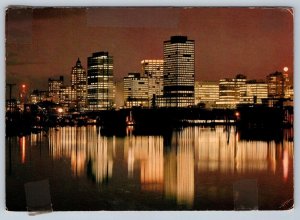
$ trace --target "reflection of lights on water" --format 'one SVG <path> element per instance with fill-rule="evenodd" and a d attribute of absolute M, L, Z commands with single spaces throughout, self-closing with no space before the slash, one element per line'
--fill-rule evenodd
<path fill-rule="evenodd" d="M 217 175 L 228 174 L 234 174 L 239 175 L 244 174 L 264 172 L 276 172 L 276 168 L 279 164 L 283 166 L 283 178 L 280 173 L 281 178 L 288 179 L 288 171 L 292 166 L 289 160 L 293 154 L 293 142 L 284 142 L 283 147 L 279 146 L 273 141 L 268 142 L 262 141 L 249 141 L 241 140 L 232 128 L 225 130 L 223 126 L 216 126 L 213 131 L 209 128 L 186 128 L 178 132 L 174 132 L 168 141 L 173 145 L 164 150 L 164 138 L 161 136 L 138 136 L 130 135 L 124 138 L 124 151 L 122 154 L 127 163 L 128 178 L 132 178 L 136 174 L 135 180 L 140 178 L 141 190 L 160 192 L 168 198 L 173 198 L 177 200 L 178 204 L 188 205 L 192 205 L 194 201 L 195 187 L 195 181 L 194 170 L 196 164 L 199 172 L 221 172 Z M 50 129 L 49 133 L 51 153 L 54 158 L 66 157 L 71 158 L 71 167 L 72 171 L 76 171 L 78 175 L 83 175 L 87 167 L 87 161 L 90 161 L 90 167 L 96 181 L 100 183 L 112 177 L 115 148 L 116 143 L 115 138 L 105 137 L 101 136 L 96 126 L 89 126 L 85 128 L 61 128 L 57 131 Z M 128 127 L 128 135 L 132 128 Z M 20 144 L 22 149 L 23 138 Z M 279 157 L 278 155 L 283 155 L 283 158 Z M 25 160 L 25 150 L 24 152 L 24 162 Z M 119 159 L 117 162 L 119 167 Z"/>
<path fill-rule="evenodd" d="M 21 150 L 21 161 L 23 165 L 25 163 L 26 151 L 26 141 L 24 136 L 19 139 Z"/>
<path fill-rule="evenodd" d="M 283 159 L 282 164 L 283 162 L 283 177 L 284 181 L 287 181 L 288 177 L 289 161 L 288 149 L 286 148 L 285 147 L 283 154 Z"/>
<path fill-rule="evenodd" d="M 95 178 L 96 182 L 100 183 L 104 180 L 112 176 L 113 168 L 113 158 L 115 154 L 115 138 L 102 137 L 95 126 L 89 126 L 87 127 L 62 127 L 58 130 L 52 129 L 49 130 L 49 142 L 50 152 L 51 156 L 55 159 L 68 158 L 71 162 L 71 168 L 73 175 L 80 176 L 84 175 L 85 171 L 87 167 L 87 161 L 90 160 L 91 171 Z"/>
<path fill-rule="evenodd" d="M 127 126 L 126 129 L 126 135 L 128 136 L 132 135 L 133 130 L 133 126 L 129 125 L 131 126 Z"/>
<path fill-rule="evenodd" d="M 128 177 L 131 178 L 133 177 L 134 165 L 134 153 L 132 148 L 131 147 L 128 151 Z"/>
<path fill-rule="evenodd" d="M 197 136 L 192 128 L 187 128 L 182 131 L 178 133 L 173 133 L 172 138 L 172 142 L 174 146 L 168 154 L 164 156 L 164 190 L 166 198 L 176 198 L 178 204 L 183 205 L 192 206 L 194 201 L 195 182 L 194 171 L 194 163 L 195 165 L 194 152 L 195 140 L 197 140 Z"/>
<path fill-rule="evenodd" d="M 226 131 L 222 131 L 222 127 L 216 127 L 216 132 L 211 132 L 206 129 L 201 130 L 196 128 L 195 133 L 195 156 L 199 172 L 206 171 L 212 172 L 217 171 L 224 173 L 230 172 L 244 173 L 262 171 L 269 171 L 276 172 L 276 165 L 278 161 L 278 155 L 281 155 L 281 147 L 276 144 L 275 141 L 268 142 L 262 141 L 251 141 L 239 140 L 240 138 L 232 131 L 230 131 L 229 142 L 227 145 L 226 140 Z M 288 152 L 288 155 L 293 155 L 292 148 L 293 150 L 292 141 L 283 145 L 287 147 L 291 145 Z"/>
<path fill-rule="evenodd" d="M 30 143 L 31 141 L 31 146 L 36 144 L 37 142 L 37 136 L 39 135 L 35 134 L 31 134 L 30 139 L 31 139 Z"/>

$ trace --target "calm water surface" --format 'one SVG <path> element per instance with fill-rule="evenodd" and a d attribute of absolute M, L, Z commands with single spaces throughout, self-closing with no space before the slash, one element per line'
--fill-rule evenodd
<path fill-rule="evenodd" d="M 234 127 L 219 126 L 214 128 L 204 127 L 188 127 L 163 136 L 137 136 L 132 134 L 132 128 L 128 128 L 126 137 L 110 137 L 102 136 L 99 128 L 95 126 L 85 127 L 67 127 L 49 130 L 48 136 L 41 134 L 31 134 L 30 136 L 6 138 L 6 202 L 9 210 L 26 210 L 26 204 L 24 184 L 28 182 L 49 179 L 51 198 L 54 210 L 231 210 L 235 209 L 235 183 L 246 180 L 254 180 L 257 187 L 257 201 L 258 209 L 288 209 L 293 203 L 293 135 L 292 130 L 283 130 L 283 140 L 255 140 L 255 138 L 244 140 Z"/>

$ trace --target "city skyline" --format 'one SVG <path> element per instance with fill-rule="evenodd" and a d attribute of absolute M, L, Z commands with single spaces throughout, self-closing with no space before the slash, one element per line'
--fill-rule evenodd
<path fill-rule="evenodd" d="M 40 9 L 11 9 L 7 10 L 6 39 L 6 53 L 7 75 L 6 79 L 8 83 L 26 83 L 31 90 L 45 88 L 47 78 L 63 75 L 68 79 L 75 60 L 79 57 L 83 67 L 87 69 L 87 56 L 96 51 L 109 51 L 114 58 L 114 74 L 118 83 L 130 72 L 140 72 L 140 62 L 144 59 L 163 59 L 163 41 L 174 35 L 186 35 L 191 39 L 195 40 L 195 79 L 199 81 L 214 80 L 226 77 L 232 77 L 239 73 L 246 75 L 250 78 L 263 79 L 269 74 L 277 70 L 281 71 L 283 67 L 288 66 L 291 80 L 293 79 L 293 18 L 291 9 L 235 8 L 99 8 L 91 8 L 87 10 L 83 8 L 48 8 Z"/>
<path fill-rule="evenodd" d="M 294 206 L 294 116 L 293 59 L 293 9 L 289 7 L 267 8 L 232 8 L 127 7 L 49 8 L 10 6 L 6 11 L 6 28 L 5 173 L 5 189 L 6 209 L 10 211 L 28 211 L 28 215 L 54 211 L 118 211 L 238 210 L 292 210 Z"/>

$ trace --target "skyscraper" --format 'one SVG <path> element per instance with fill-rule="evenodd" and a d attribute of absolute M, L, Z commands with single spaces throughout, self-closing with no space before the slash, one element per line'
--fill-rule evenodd
<path fill-rule="evenodd" d="M 114 92 L 115 94 L 113 71 L 113 57 L 107 52 L 97 52 L 93 53 L 91 57 L 88 57 L 88 61 L 87 86 L 87 104 L 88 110 L 107 110 L 113 108 L 115 103 L 114 99 L 115 97 Z"/>
<path fill-rule="evenodd" d="M 157 106 L 157 97 L 159 97 L 163 95 L 163 67 L 164 61 L 162 60 L 143 60 L 141 61 L 142 69 L 142 75 L 148 78 L 148 98 L 149 106 L 153 107 Z"/>
<path fill-rule="evenodd" d="M 83 110 L 86 104 L 87 84 L 87 80 L 86 73 L 83 67 L 82 67 L 80 59 L 78 57 L 78 59 L 75 66 L 72 68 L 71 75 L 71 86 L 75 93 L 75 105 L 78 111 Z"/>
<path fill-rule="evenodd" d="M 194 84 L 195 80 L 194 76 L 195 72 L 195 45 L 194 40 L 190 40 L 185 36 L 172 36 L 170 40 L 164 42 L 164 69 L 163 73 L 164 77 L 163 96 L 166 103 L 166 107 L 186 107 L 194 104 Z"/>

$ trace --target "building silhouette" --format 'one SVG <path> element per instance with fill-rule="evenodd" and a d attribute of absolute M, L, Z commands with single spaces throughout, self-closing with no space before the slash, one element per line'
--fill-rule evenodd
<path fill-rule="evenodd" d="M 129 108 L 138 106 L 141 107 L 149 107 L 149 92 L 148 83 L 148 78 L 144 76 L 144 77 L 139 73 L 129 73 L 127 77 L 124 77 L 124 94 L 125 106 Z"/>
<path fill-rule="evenodd" d="M 81 63 L 80 59 L 78 57 L 78 59 L 75 66 L 73 68 L 72 66 L 71 77 L 71 86 L 74 91 L 75 95 L 74 99 L 75 103 L 75 107 L 76 107 L 78 111 L 81 111 L 85 108 L 86 104 L 87 84 L 87 79 L 86 72 L 82 66 Z"/>
<path fill-rule="evenodd" d="M 157 107 L 158 105 L 157 101 L 157 97 L 161 97 L 163 94 L 163 69 L 164 61 L 162 60 L 152 59 L 150 60 L 143 60 L 141 61 L 142 69 L 142 75 L 148 78 L 148 106 L 151 107 Z"/>
<path fill-rule="evenodd" d="M 97 52 L 93 53 L 91 57 L 88 57 L 87 72 L 87 107 L 89 111 L 98 110 L 104 110 L 113 109 L 115 102 L 115 93 L 113 71 L 113 57 L 107 52 Z"/>
<path fill-rule="evenodd" d="M 195 80 L 194 76 L 195 72 L 195 45 L 194 40 L 190 40 L 185 36 L 172 36 L 170 40 L 164 41 L 164 68 L 163 73 L 164 77 L 163 88 L 163 98 L 165 102 L 165 107 L 186 107 L 194 105 L 194 84 Z"/>

